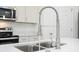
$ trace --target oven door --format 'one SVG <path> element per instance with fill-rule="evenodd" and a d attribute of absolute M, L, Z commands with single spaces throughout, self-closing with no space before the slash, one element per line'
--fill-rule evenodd
<path fill-rule="evenodd" d="M 12 36 L 12 32 L 0 32 L 0 38 L 4 38 L 11 37 Z"/>

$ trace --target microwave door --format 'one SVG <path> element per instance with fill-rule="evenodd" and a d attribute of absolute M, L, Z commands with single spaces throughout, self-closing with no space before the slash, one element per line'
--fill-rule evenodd
<path fill-rule="evenodd" d="M 11 9 L 10 11 L 9 9 L 5 11 L 5 18 L 11 18 L 12 16 L 12 14 Z"/>

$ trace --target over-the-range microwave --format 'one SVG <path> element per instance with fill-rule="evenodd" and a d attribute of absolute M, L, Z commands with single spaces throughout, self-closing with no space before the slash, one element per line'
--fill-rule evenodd
<path fill-rule="evenodd" d="M 10 8 L 0 7 L 0 20 L 6 20 L 15 21 L 16 17 L 16 10 L 14 8 Z"/>

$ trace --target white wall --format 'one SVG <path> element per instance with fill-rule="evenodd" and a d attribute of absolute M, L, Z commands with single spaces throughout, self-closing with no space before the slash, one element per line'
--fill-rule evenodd
<path fill-rule="evenodd" d="M 33 24 L 19 23 L 15 23 L 12 25 L 14 34 L 18 34 L 17 35 L 19 34 L 21 36 L 26 36 L 30 35 L 35 34 L 35 25 Z"/>

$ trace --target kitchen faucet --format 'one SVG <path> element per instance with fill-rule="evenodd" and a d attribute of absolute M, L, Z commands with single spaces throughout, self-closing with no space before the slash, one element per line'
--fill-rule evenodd
<path fill-rule="evenodd" d="M 40 40 L 42 37 L 42 36 L 41 23 L 41 17 L 42 13 L 45 9 L 49 8 L 55 11 L 56 15 L 56 49 L 60 49 L 60 29 L 59 16 L 57 11 L 54 7 L 48 6 L 43 8 L 42 8 L 39 13 L 39 18 L 38 29 L 38 33 L 39 45 L 39 51 L 40 49 Z"/>

